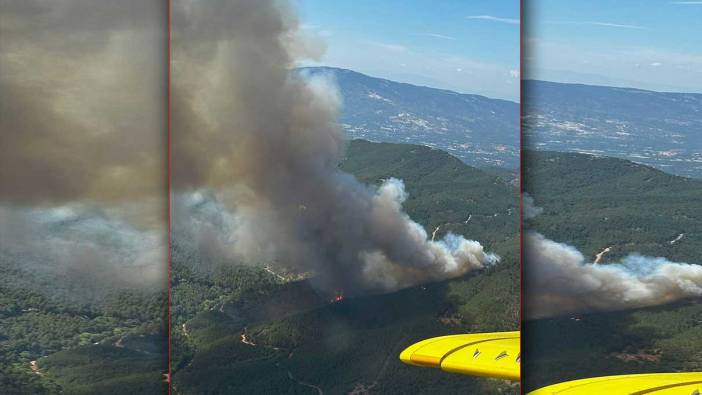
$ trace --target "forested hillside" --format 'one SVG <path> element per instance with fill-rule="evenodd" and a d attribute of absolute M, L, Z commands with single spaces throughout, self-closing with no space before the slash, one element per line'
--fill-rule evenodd
<path fill-rule="evenodd" d="M 438 237 L 451 230 L 477 240 L 502 257 L 502 261 L 494 267 L 453 280 L 419 286 L 384 295 L 368 295 L 332 302 L 333 295 L 319 294 L 308 281 L 282 278 L 261 267 L 231 266 L 224 262 L 217 270 L 198 270 L 198 257 L 181 244 L 176 245 L 174 257 L 174 306 L 180 306 L 174 319 L 175 361 L 174 387 L 177 394 L 198 394 L 234 391 L 238 393 L 361 393 L 367 391 L 393 394 L 442 392 L 451 393 L 519 393 L 516 384 L 500 380 L 479 379 L 402 365 L 398 358 L 400 351 L 413 342 L 426 337 L 470 331 L 508 330 L 518 327 L 519 313 L 518 209 L 517 189 L 500 178 L 470 167 L 444 152 L 421 146 L 371 143 L 364 141 L 352 141 L 342 168 L 365 182 L 376 184 L 389 177 L 403 178 L 411 198 L 405 203 L 408 213 L 431 233 L 435 230 Z"/>
<path fill-rule="evenodd" d="M 534 199 L 537 206 L 543 207 L 543 213 L 530 222 L 530 227 L 557 241 L 574 245 L 588 257 L 592 258 L 607 247 L 612 247 L 606 258 L 614 259 L 632 253 L 666 257 L 670 260 L 698 264 L 699 252 L 702 248 L 702 181 L 668 174 L 650 167 L 619 159 L 585 154 L 527 151 L 525 155 L 526 161 L 524 186 Z"/>
<path fill-rule="evenodd" d="M 92 394 L 157 393 L 165 391 L 162 375 L 166 368 L 166 331 L 165 327 L 166 301 L 165 294 L 158 290 L 132 290 L 114 291 L 101 300 L 79 303 L 45 286 L 37 287 L 30 285 L 37 281 L 37 275 L 23 268 L 22 257 L 0 254 L 0 394 Z"/>

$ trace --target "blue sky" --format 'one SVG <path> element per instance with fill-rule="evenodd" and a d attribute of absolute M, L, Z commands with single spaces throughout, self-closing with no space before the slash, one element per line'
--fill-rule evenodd
<path fill-rule="evenodd" d="M 692 92 L 702 92 L 702 1 L 642 0 L 596 0 L 592 1 L 528 0 L 524 9 L 525 37 L 526 46 L 524 63 L 525 78 L 604 85 L 631 87 L 661 91 Z"/>
<path fill-rule="evenodd" d="M 490 1 L 486 0 L 444 0 L 440 1 L 420 0 L 296 0 L 295 3 L 303 29 L 323 38 L 327 44 L 327 51 L 318 64 L 347 68 L 371 75 L 399 81 L 517 101 L 519 96 L 519 0 Z"/>

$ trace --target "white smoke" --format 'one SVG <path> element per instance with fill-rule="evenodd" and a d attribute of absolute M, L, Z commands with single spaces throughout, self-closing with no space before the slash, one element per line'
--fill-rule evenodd
<path fill-rule="evenodd" d="M 522 204 L 523 218 L 526 220 L 534 218 L 542 214 L 543 212 L 543 208 L 536 205 L 534 200 L 532 196 L 531 196 L 525 191 L 522 195 Z"/>
<path fill-rule="evenodd" d="M 138 227 L 113 217 L 105 209 L 80 203 L 50 208 L 23 208 L 0 206 L 0 264 L 12 273 L 23 273 L 17 280 L 30 282 L 15 285 L 49 292 L 53 295 L 61 294 L 82 304 L 98 300 L 114 290 L 127 289 L 162 289 L 165 285 L 165 235 L 160 231 L 146 227 Z"/>
<path fill-rule="evenodd" d="M 278 218 L 274 208 L 239 206 L 230 211 L 218 199 L 231 199 L 238 193 L 230 191 L 219 195 L 201 191 L 188 194 L 179 194 L 175 201 L 176 215 L 181 219 L 175 222 L 174 237 L 196 249 L 201 264 L 214 265 L 218 262 L 260 263 L 277 264 L 298 272 L 310 272 L 320 275 L 321 288 L 344 287 L 348 295 L 365 290 L 380 291 L 391 291 L 429 281 L 435 281 L 455 277 L 499 262 L 499 256 L 486 252 L 480 243 L 449 232 L 442 240 L 431 240 L 424 228 L 402 211 L 402 205 L 407 197 L 402 180 L 390 178 L 376 189 L 368 188 L 368 220 L 370 224 L 364 225 L 370 230 L 367 237 L 386 237 L 393 232 L 399 232 L 410 240 L 403 241 L 412 257 L 407 259 L 408 264 L 397 264 L 380 248 L 360 248 L 347 268 L 338 262 L 313 259 L 287 261 L 281 257 L 292 257 L 315 246 L 283 232 L 276 225 Z M 353 277 L 340 281 L 329 280 L 330 276 L 344 274 Z M 302 205 L 296 208 L 301 215 L 316 208 Z"/>
<path fill-rule="evenodd" d="M 702 266 L 684 263 L 676 263 L 660 257 L 650 257 L 633 254 L 626 257 L 617 262 L 604 262 L 596 264 L 586 259 L 582 253 L 572 246 L 551 240 L 536 232 L 528 231 L 524 239 L 525 290 L 525 311 L 528 319 L 532 319 L 594 311 L 611 311 L 666 304 L 678 300 L 702 295 Z M 526 207 L 535 207 L 532 200 L 524 202 Z"/>

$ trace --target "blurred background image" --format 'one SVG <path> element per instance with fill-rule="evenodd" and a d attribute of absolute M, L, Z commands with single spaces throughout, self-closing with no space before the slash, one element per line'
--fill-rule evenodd
<path fill-rule="evenodd" d="M 162 374 L 166 372 L 167 199 L 166 126 L 167 14 L 166 1 L 146 1 L 10 0 L 0 2 L 0 394 L 26 394 L 163 393 L 166 389 Z"/>
<path fill-rule="evenodd" d="M 568 380 L 629 373 L 696 372 L 702 367 L 699 345 L 702 340 L 702 269 L 699 251 L 702 246 L 702 138 L 702 48 L 698 39 L 702 4 L 692 1 L 646 2 L 631 1 L 578 3 L 539 0 L 524 5 L 523 158 L 524 206 L 523 285 L 525 391 Z"/>

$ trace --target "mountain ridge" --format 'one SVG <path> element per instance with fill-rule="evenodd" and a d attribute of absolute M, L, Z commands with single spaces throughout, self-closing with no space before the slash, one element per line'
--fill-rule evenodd
<path fill-rule="evenodd" d="M 562 151 L 588 153 L 627 159 L 654 167 L 676 175 L 698 178 L 702 177 L 702 94 L 692 93 L 659 92 L 634 88 L 626 88 L 581 84 L 572 84 L 535 80 L 524 80 L 523 87 L 525 96 L 523 127 L 525 148 L 549 151 Z"/>
<path fill-rule="evenodd" d="M 502 99 L 494 99 L 479 95 L 459 93 L 447 90 L 409 84 L 374 77 L 346 69 L 326 67 L 309 67 L 296 69 L 298 74 L 308 77 L 320 77 L 331 78 L 338 87 L 343 102 L 339 116 L 339 122 L 349 139 L 364 139 L 379 142 L 420 144 L 441 149 L 450 153 L 470 165 L 478 167 L 497 167 L 517 169 L 519 161 L 519 104 Z"/>

